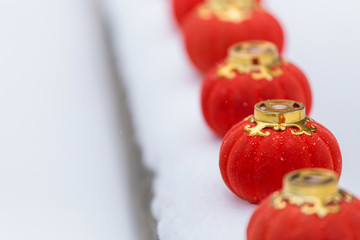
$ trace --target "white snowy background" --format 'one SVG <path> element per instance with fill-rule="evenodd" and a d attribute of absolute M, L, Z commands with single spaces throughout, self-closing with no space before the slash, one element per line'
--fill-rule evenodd
<path fill-rule="evenodd" d="M 128 190 L 129 186 L 124 156 L 123 141 L 119 127 L 118 111 L 111 72 L 97 6 L 94 1 L 81 0 L 0 0 L 0 239 L 9 240 L 110 240 L 121 239 L 128 240 L 137 239 Z"/>

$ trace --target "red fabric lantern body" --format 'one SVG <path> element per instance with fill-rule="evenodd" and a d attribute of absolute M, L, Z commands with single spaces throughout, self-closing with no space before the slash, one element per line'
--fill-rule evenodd
<path fill-rule="evenodd" d="M 229 47 L 235 43 L 252 40 L 263 40 L 273 42 L 281 52 L 284 44 L 284 36 L 282 28 L 276 19 L 270 14 L 264 10 L 253 0 L 242 0 L 230 1 L 237 3 L 225 4 L 230 0 L 224 1 L 214 0 L 201 5 L 189 14 L 183 23 L 183 32 L 187 51 L 190 58 L 194 65 L 201 71 L 206 71 L 216 63 L 225 58 Z"/>
<path fill-rule="evenodd" d="M 289 182 L 282 192 L 276 192 L 262 203 L 254 213 L 249 223 L 247 230 L 247 240 L 279 240 L 283 239 L 290 240 L 316 240 L 320 239 L 327 240 L 356 240 L 360 239 L 360 201 L 356 198 L 342 190 L 337 189 L 335 179 L 331 177 L 332 172 L 317 170 L 312 171 L 309 177 L 309 170 L 305 170 L 292 173 L 287 176 Z M 297 183 L 291 186 L 291 181 Z M 290 180 L 291 177 L 296 179 Z M 304 177 L 306 173 L 308 176 Z"/>
<path fill-rule="evenodd" d="M 205 0 L 173 0 L 172 3 L 173 12 L 176 20 L 179 23 L 183 22 L 182 21 L 186 16 L 192 10 L 199 4 L 205 2 Z M 257 0 L 257 2 L 260 2 L 260 0 Z"/>
<path fill-rule="evenodd" d="M 185 16 L 199 4 L 204 2 L 206 0 L 173 0 L 172 2 L 173 11 L 175 18 L 178 23 L 181 23 Z"/>
<path fill-rule="evenodd" d="M 341 153 L 337 141 L 330 131 L 318 123 L 305 116 L 304 104 L 288 100 L 270 100 L 256 104 L 254 116 L 251 116 L 236 125 L 228 132 L 223 141 L 220 153 L 220 168 L 223 179 L 230 190 L 240 197 L 252 203 L 258 203 L 263 199 L 276 190 L 281 188 L 283 176 L 287 173 L 297 169 L 308 168 L 326 168 L 341 173 L 342 165 Z"/>
<path fill-rule="evenodd" d="M 287 99 L 302 102 L 306 107 L 308 115 L 312 106 L 312 96 L 309 83 L 305 75 L 296 66 L 281 59 L 278 54 L 276 46 L 269 42 L 264 42 L 252 41 L 234 45 L 230 48 L 228 57 L 226 61 L 217 65 L 206 74 L 203 82 L 201 99 L 204 118 L 213 131 L 223 137 L 231 127 L 246 117 L 253 113 L 253 106 L 260 101 L 271 99 Z"/>

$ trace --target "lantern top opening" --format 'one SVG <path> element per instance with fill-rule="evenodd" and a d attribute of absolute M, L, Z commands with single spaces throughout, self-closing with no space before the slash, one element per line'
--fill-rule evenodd
<path fill-rule="evenodd" d="M 255 107 L 254 116 L 255 120 L 268 123 L 297 123 L 305 119 L 306 115 L 305 114 L 305 107 L 302 103 L 290 100 L 266 100 L 268 101 L 263 101 L 256 104 Z"/>
<path fill-rule="evenodd" d="M 241 65 L 250 66 L 263 66 L 270 67 L 276 65 L 280 62 L 280 58 L 278 50 L 275 44 L 267 41 L 249 41 L 245 42 L 241 42 L 234 45 L 229 48 L 228 58 L 228 62 Z"/>
<path fill-rule="evenodd" d="M 338 192 L 338 185 L 339 176 L 333 171 L 325 169 L 315 168 L 305 169 L 294 171 L 288 174 L 284 177 L 283 190 L 285 193 L 298 195 L 301 196 L 310 196 L 322 198 L 326 198 L 328 196 L 332 196 Z"/>

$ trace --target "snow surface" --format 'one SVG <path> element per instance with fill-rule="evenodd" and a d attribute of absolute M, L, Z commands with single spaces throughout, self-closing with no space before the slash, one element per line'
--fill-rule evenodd
<path fill-rule="evenodd" d="M 78 240 L 82 239 L 93 240 L 137 239 L 129 192 L 129 185 L 123 140 L 120 134 L 116 97 L 113 87 L 115 80 L 111 74 L 99 13 L 94 1 L 82 0 L 2 0 L 0 4 L 0 107 L 1 111 L 0 124 L 0 239 L 13 240 Z"/>
<path fill-rule="evenodd" d="M 246 224 L 255 207 L 233 195 L 226 187 L 221 178 L 218 166 L 218 154 L 221 141 L 212 134 L 203 121 L 200 109 L 200 92 L 201 76 L 192 68 L 185 54 L 180 33 L 172 19 L 169 0 L 140 0 L 136 1 L 118 0 L 107 0 L 112 30 L 119 63 L 119 69 L 127 89 L 129 105 L 132 112 L 136 129 L 136 137 L 142 149 L 144 164 L 155 172 L 156 176 L 153 188 L 155 195 L 152 206 L 153 213 L 158 222 L 158 232 L 160 240 L 196 240 L 201 239 L 216 240 L 223 239 L 232 240 L 245 239 Z M 359 105 L 360 73 L 360 32 L 357 26 L 360 20 L 360 2 L 353 0 L 336 1 L 322 0 L 289 1 L 285 0 L 264 0 L 269 8 L 283 23 L 288 35 L 286 57 L 301 67 L 308 75 L 312 84 L 314 96 L 314 105 L 312 117 L 330 129 L 338 139 L 342 148 L 344 165 L 341 185 L 360 196 L 358 148 L 360 125 L 356 123 L 360 117 Z"/>

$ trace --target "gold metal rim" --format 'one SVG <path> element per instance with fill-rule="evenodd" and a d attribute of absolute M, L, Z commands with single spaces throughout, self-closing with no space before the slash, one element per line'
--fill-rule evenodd
<path fill-rule="evenodd" d="M 261 66 L 270 67 L 276 65 L 280 62 L 280 58 L 278 49 L 277 49 L 276 45 L 271 42 L 265 41 L 248 41 L 246 42 L 238 43 L 234 45 L 229 48 L 228 57 L 228 63 L 250 66 Z"/>
<path fill-rule="evenodd" d="M 288 174 L 284 177 L 283 188 L 283 192 L 288 194 L 292 194 L 302 196 L 313 196 L 318 198 L 323 199 L 329 196 L 332 196 L 338 192 L 338 182 L 339 178 L 338 174 L 333 171 L 325 169 L 317 168 L 313 168 L 309 169 L 305 169 L 294 171 Z"/>
<path fill-rule="evenodd" d="M 239 9 L 246 8 L 253 8 L 255 7 L 257 2 L 254 0 L 207 0 L 207 4 L 208 4 L 214 8 L 217 9 L 221 8 L 222 9 L 230 7 L 228 6 L 239 8 Z"/>
<path fill-rule="evenodd" d="M 304 104 L 296 101 L 288 100 L 282 100 L 279 99 L 275 100 L 269 100 L 260 102 L 255 105 L 254 117 L 256 121 L 268 123 L 282 123 L 287 124 L 296 123 L 302 120 L 306 117 Z"/>
<path fill-rule="evenodd" d="M 254 10 L 260 7 L 256 0 L 207 0 L 206 2 L 200 5 L 197 10 L 199 17 L 203 19 L 209 19 L 214 16 L 222 21 L 235 23 L 239 23 L 251 17 Z"/>
<path fill-rule="evenodd" d="M 218 69 L 217 73 L 218 77 L 224 77 L 230 79 L 235 77 L 235 72 L 242 74 L 250 74 L 251 77 L 256 80 L 266 79 L 271 82 L 274 77 L 282 76 L 283 72 L 281 68 L 282 59 L 281 59 L 277 48 L 275 44 L 271 42 L 265 41 L 247 41 L 238 43 L 230 47 L 228 51 L 228 56 L 225 65 L 221 65 Z"/>

